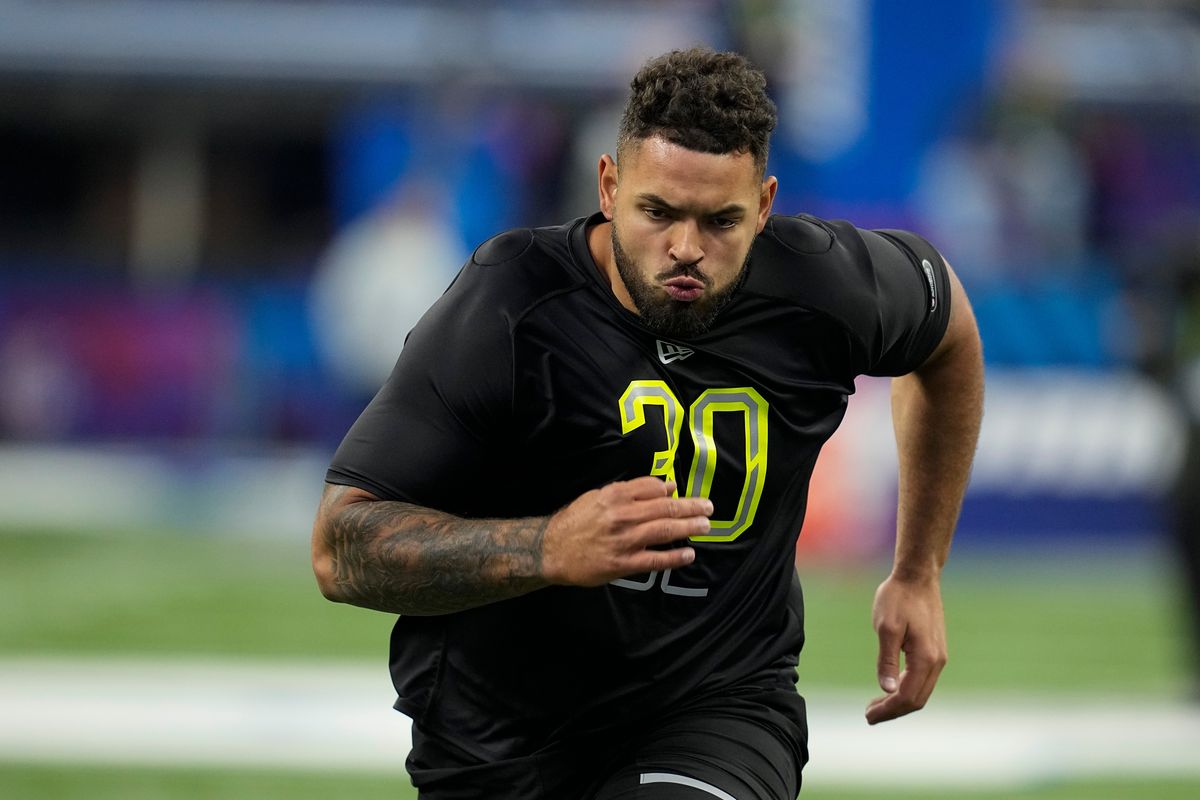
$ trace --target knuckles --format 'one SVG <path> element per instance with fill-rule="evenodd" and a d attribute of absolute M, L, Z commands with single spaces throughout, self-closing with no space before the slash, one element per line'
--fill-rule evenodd
<path fill-rule="evenodd" d="M 903 632 L 904 627 L 891 620 L 881 620 L 876 625 L 876 630 L 879 636 L 891 639 L 899 638 Z"/>

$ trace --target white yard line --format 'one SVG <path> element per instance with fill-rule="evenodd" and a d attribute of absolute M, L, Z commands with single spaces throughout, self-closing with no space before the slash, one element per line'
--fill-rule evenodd
<path fill-rule="evenodd" d="M 290 662 L 261 662 L 109 660 L 15 660 L 0 661 L 0 757 L 12 760 L 67 761 L 93 763 L 253 765 L 291 767 L 401 770 L 411 744 L 408 722 L 389 707 L 392 690 L 384 666 L 299 666 Z"/>
<path fill-rule="evenodd" d="M 0 661 L 0 759 L 12 761 L 146 765 L 215 765 L 401 772 L 410 744 L 407 720 L 390 709 L 391 689 L 383 666 L 306 663 L 97 659 L 57 660 L 14 658 Z M 871 729 L 861 718 L 866 697 L 848 696 L 844 690 L 809 690 L 812 762 L 806 773 L 807 784 L 876 784 L 1001 786 L 1094 775 L 1162 775 L 1200 777 L 1200 708 L 1119 699 L 1012 696 L 986 702 L 977 695 L 942 695 L 925 711 L 906 719 Z"/>

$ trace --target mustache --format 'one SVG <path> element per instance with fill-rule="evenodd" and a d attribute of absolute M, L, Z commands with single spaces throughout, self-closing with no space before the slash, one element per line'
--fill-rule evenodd
<path fill-rule="evenodd" d="M 687 277 L 700 281 L 707 287 L 711 285 L 712 281 L 711 277 L 699 270 L 696 263 L 688 264 L 677 264 L 672 267 L 661 271 L 655 275 L 655 280 L 661 282 L 680 277 Z"/>

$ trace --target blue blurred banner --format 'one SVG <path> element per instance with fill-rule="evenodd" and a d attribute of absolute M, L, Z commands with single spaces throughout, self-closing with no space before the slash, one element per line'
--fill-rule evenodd
<path fill-rule="evenodd" d="M 797 85 L 781 99 L 781 128 L 776 147 L 784 197 L 833 210 L 855 209 L 864 223 L 890 214 L 893 226 L 915 189 L 921 158 L 936 141 L 966 124 L 986 99 L 982 89 L 995 71 L 998 47 L 1009 21 L 1005 3 L 991 0 L 957 3 L 903 3 L 890 0 L 857 1 L 841 3 L 800 2 L 790 32 L 802 53 L 828 49 L 827 57 L 800 61 L 801 72 L 787 83 Z M 841 134 L 831 139 L 830 130 Z"/>

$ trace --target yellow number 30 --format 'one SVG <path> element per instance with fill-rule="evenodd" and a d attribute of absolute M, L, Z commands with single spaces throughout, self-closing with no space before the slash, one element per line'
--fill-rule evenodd
<path fill-rule="evenodd" d="M 744 416 L 745 434 L 745 477 L 737 508 L 731 519 L 712 519 L 710 534 L 691 537 L 693 541 L 727 542 L 735 540 L 753 523 L 765 483 L 768 437 L 768 402 L 755 390 L 749 387 L 706 389 L 691 406 L 687 414 L 694 452 L 686 489 L 687 496 L 709 496 L 717 463 L 717 446 L 713 436 L 715 415 L 722 412 L 739 413 Z M 646 424 L 646 406 L 662 407 L 666 442 L 665 449 L 654 452 L 651 473 L 675 482 L 675 460 L 684 418 L 683 406 L 664 381 L 658 380 L 636 380 L 631 382 L 619 400 L 623 436 Z"/>

